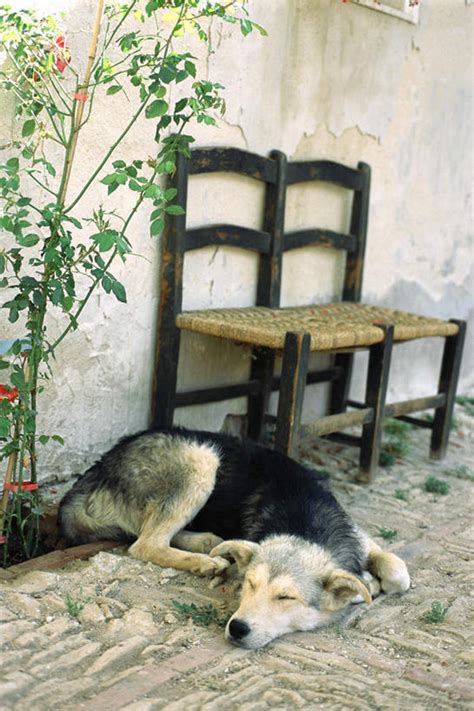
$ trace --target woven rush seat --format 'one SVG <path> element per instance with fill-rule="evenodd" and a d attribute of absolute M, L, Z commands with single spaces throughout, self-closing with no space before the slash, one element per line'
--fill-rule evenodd
<path fill-rule="evenodd" d="M 394 341 L 402 341 L 426 337 L 455 335 L 458 331 L 457 324 L 437 319 L 428 318 L 402 311 L 350 302 L 341 302 L 330 304 L 274 309 L 263 307 L 216 309 L 183 312 L 176 317 L 176 324 L 178 328 L 253 345 L 283 350 L 286 333 L 290 331 L 305 332 L 311 334 L 311 351 L 329 351 L 347 348 L 366 347 L 382 341 L 385 336 L 379 326 L 388 323 L 394 325 Z"/>

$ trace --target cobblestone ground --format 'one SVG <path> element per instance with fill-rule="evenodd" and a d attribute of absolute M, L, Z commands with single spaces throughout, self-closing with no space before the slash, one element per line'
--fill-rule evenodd
<path fill-rule="evenodd" d="M 207 626 L 199 626 L 178 610 L 172 601 L 199 606 L 215 605 L 217 621 L 235 609 L 233 584 L 211 590 L 207 582 L 185 574 L 132 560 L 123 551 L 103 552 L 86 562 L 76 562 L 56 572 L 34 571 L 0 583 L 0 637 L 2 644 L 0 663 L 0 709 L 30 710 L 151 711 L 158 709 L 169 711 L 264 711 L 270 709 L 473 709 L 472 666 L 474 655 L 469 649 L 473 606 L 472 531 L 472 452 L 474 421 L 463 408 L 457 407 L 458 431 L 453 433 L 448 456 L 441 464 L 428 460 L 428 435 L 424 430 L 411 433 L 411 453 L 389 469 L 381 469 L 375 483 L 367 488 L 354 483 L 356 452 L 319 442 L 316 447 L 304 442 L 299 457 L 330 471 L 336 494 L 357 521 L 380 542 L 406 559 L 412 576 L 413 588 L 402 598 L 379 597 L 370 608 L 354 605 L 344 624 L 316 632 L 288 635 L 258 651 L 236 650 L 224 641 L 222 629 L 209 618 Z M 423 482 L 432 474 L 451 485 L 446 496 L 426 492 Z M 448 611 L 443 622 L 430 624 L 423 618 L 436 600 Z M 380 528 L 398 532 L 390 541 L 381 541 Z"/>

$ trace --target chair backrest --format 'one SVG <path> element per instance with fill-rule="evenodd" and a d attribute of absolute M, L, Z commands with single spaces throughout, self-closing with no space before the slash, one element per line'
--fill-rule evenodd
<path fill-rule="evenodd" d="M 319 228 L 306 229 L 292 232 L 285 231 L 282 248 L 284 252 L 310 245 L 318 245 L 347 251 L 342 300 L 359 302 L 361 297 L 368 216 L 370 189 L 370 166 L 360 161 L 356 169 L 331 161 L 317 160 L 306 161 L 288 162 L 286 170 L 286 185 L 292 185 L 317 181 L 335 184 L 353 192 L 349 232 L 345 233 Z"/>
<path fill-rule="evenodd" d="M 228 148 L 193 149 L 189 158 L 179 154 L 177 158 L 176 170 L 170 185 L 178 190 L 174 202 L 186 211 L 181 215 L 174 215 L 168 220 L 162 238 L 161 303 L 168 316 L 165 320 L 170 326 L 182 308 L 182 299 L 184 256 L 186 252 L 212 245 L 237 247 L 257 252 L 260 258 L 259 263 L 256 305 L 279 307 L 281 271 L 284 210 L 286 156 L 282 153 L 275 151 L 270 159 L 238 149 Z M 265 194 L 264 211 L 261 229 L 253 229 L 233 224 L 213 224 L 191 229 L 187 228 L 187 198 L 189 177 L 205 173 L 233 173 L 248 176 L 265 184 Z"/>

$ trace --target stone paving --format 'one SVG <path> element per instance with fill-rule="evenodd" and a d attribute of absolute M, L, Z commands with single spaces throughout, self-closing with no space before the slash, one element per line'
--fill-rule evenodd
<path fill-rule="evenodd" d="M 99 553 L 88 561 L 75 562 L 56 572 L 34 571 L 0 583 L 0 710 L 149 711 L 266 711 L 270 709 L 416 709 L 445 710 L 473 708 L 474 689 L 472 681 L 472 613 L 474 605 L 472 555 L 472 454 L 474 419 L 457 406 L 458 431 L 453 433 L 447 458 L 439 463 L 428 460 L 428 434 L 421 430 L 411 434 L 411 452 L 393 467 L 380 470 L 375 483 L 366 488 L 355 483 L 355 452 L 325 442 L 303 443 L 299 457 L 330 471 L 334 490 L 359 524 L 390 550 L 397 551 L 408 563 L 414 585 L 404 598 L 379 597 L 370 608 L 354 605 L 343 624 L 316 632 L 287 635 L 259 651 L 240 650 L 224 642 L 221 623 L 235 608 L 236 585 L 231 582 L 212 590 L 207 581 L 128 558 L 124 549 Z M 430 474 L 449 482 L 450 492 L 444 496 L 426 492 L 424 482 Z M 203 607 L 208 626 L 199 626 L 173 603 Z M 435 600 L 448 610 L 442 622 L 430 624 L 423 618 Z M 391 541 L 381 541 L 380 528 L 396 531 Z"/>

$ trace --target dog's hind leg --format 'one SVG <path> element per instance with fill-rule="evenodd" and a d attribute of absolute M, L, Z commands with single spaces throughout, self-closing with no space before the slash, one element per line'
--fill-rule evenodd
<path fill-rule="evenodd" d="M 380 546 L 362 531 L 358 529 L 359 536 L 367 556 L 366 567 L 369 573 L 380 580 L 380 586 L 383 592 L 390 594 L 404 593 L 410 588 L 410 577 L 405 562 L 395 554 L 382 550 Z"/>
<path fill-rule="evenodd" d="M 183 550 L 191 552 L 204 553 L 210 553 L 210 551 L 218 545 L 223 542 L 223 539 L 216 535 L 210 532 L 197 532 L 185 530 L 182 530 L 175 535 L 171 541 L 171 545 Z"/>
<path fill-rule="evenodd" d="M 214 487 L 216 474 L 220 461 L 217 452 L 211 447 L 190 441 L 180 444 L 179 456 L 180 468 L 179 476 L 176 480 L 177 489 L 171 488 L 163 489 L 159 497 L 150 500 L 142 522 L 138 538 L 129 550 L 130 554 L 139 559 L 152 562 L 163 567 L 171 567 L 181 570 L 185 570 L 201 575 L 218 575 L 229 566 L 229 562 L 222 558 L 214 558 L 202 553 L 184 551 L 170 547 L 170 541 L 192 520 L 207 501 Z"/>

